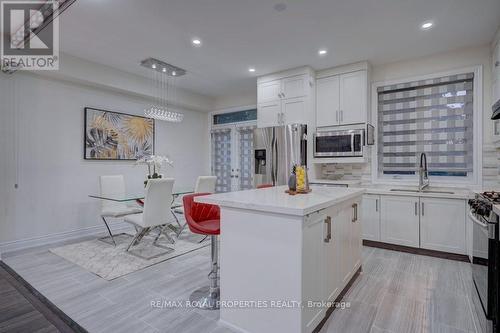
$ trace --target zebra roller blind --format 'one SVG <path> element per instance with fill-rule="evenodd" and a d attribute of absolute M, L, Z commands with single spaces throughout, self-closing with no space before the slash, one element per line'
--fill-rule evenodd
<path fill-rule="evenodd" d="M 469 73 L 432 79 L 380 87 L 377 91 L 378 95 L 378 157 L 379 173 L 387 175 L 415 175 L 419 163 L 420 153 L 425 152 L 427 156 L 429 174 L 436 176 L 466 176 L 473 171 L 473 73 Z"/>

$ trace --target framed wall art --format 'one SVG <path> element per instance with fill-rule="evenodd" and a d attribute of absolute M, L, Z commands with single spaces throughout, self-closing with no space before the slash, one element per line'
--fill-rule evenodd
<path fill-rule="evenodd" d="M 89 107 L 85 107 L 84 112 L 84 160 L 136 160 L 144 156 L 154 154 L 155 126 L 154 119 L 139 116 L 104 110 Z"/>

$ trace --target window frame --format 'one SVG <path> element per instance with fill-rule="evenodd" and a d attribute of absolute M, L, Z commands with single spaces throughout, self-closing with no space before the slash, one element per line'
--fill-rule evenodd
<path fill-rule="evenodd" d="M 371 90 L 371 114 L 372 124 L 378 125 L 378 95 L 377 88 L 385 86 L 438 78 L 447 76 L 464 74 L 469 73 L 474 73 L 473 86 L 473 158 L 473 170 L 471 174 L 466 177 L 444 176 L 429 176 L 431 185 L 438 186 L 462 186 L 467 185 L 482 186 L 482 170 L 483 116 L 483 65 L 467 67 L 449 71 L 441 72 L 418 76 L 407 77 L 400 79 L 373 82 Z M 372 183 L 377 183 L 405 185 L 414 185 L 418 180 L 418 174 L 412 175 L 383 175 L 379 174 L 378 156 L 378 128 L 375 132 L 375 144 L 372 149 L 371 154 Z"/>

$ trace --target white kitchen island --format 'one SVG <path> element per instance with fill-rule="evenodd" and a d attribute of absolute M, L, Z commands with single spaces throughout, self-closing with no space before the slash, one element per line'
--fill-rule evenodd
<path fill-rule="evenodd" d="M 361 239 L 360 206 L 364 189 L 313 187 L 311 193 L 292 196 L 285 193 L 286 186 L 226 193 L 197 197 L 194 201 L 219 205 L 221 210 L 220 263 L 220 279 L 221 301 L 220 322 L 238 331 L 251 333 L 282 332 L 292 333 L 312 332 L 325 317 L 328 303 L 336 299 L 361 267 Z"/>

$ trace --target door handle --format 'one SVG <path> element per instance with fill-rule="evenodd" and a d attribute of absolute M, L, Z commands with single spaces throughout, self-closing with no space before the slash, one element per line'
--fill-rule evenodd
<path fill-rule="evenodd" d="M 418 214 L 417 209 L 418 211 L 418 204 L 419 203 L 415 202 L 415 216 L 419 215 Z"/>
<path fill-rule="evenodd" d="M 376 212 L 378 212 L 378 199 L 376 199 L 376 206 L 375 209 L 376 207 Z"/>
<path fill-rule="evenodd" d="M 353 211 L 353 217 L 352 221 L 353 223 L 357 221 L 358 219 L 358 204 L 356 203 L 352 205 Z"/>
<path fill-rule="evenodd" d="M 325 243 L 329 243 L 332 237 L 331 234 L 331 217 L 329 216 L 328 215 L 324 221 L 324 222 L 327 226 L 327 234 L 324 240 Z"/>
<path fill-rule="evenodd" d="M 425 214 L 424 205 L 423 201 L 421 204 L 422 213 L 421 211 L 422 216 L 426 215 Z"/>

